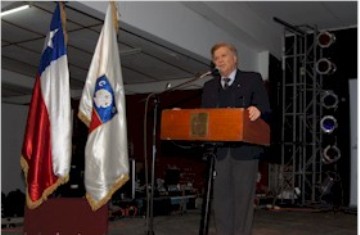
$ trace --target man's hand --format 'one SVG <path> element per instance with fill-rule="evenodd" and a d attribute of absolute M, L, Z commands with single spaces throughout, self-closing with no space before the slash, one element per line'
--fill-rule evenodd
<path fill-rule="evenodd" d="M 260 117 L 261 113 L 259 109 L 258 108 L 254 106 L 251 106 L 246 109 L 249 111 L 249 118 L 251 121 L 255 121 L 256 120 Z"/>

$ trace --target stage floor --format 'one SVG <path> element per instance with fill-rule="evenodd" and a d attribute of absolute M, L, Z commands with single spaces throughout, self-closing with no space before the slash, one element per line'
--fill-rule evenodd
<path fill-rule="evenodd" d="M 290 209 L 282 208 L 278 210 L 257 209 L 255 215 L 253 235 L 283 235 L 287 234 L 296 235 L 357 235 L 357 214 L 345 210 L 337 211 L 322 211 L 311 209 Z M 192 209 L 180 214 L 175 212 L 171 215 L 165 216 L 158 216 L 154 217 L 153 230 L 155 235 L 195 235 L 199 234 L 200 220 L 200 210 L 196 209 Z M 146 223 L 146 219 L 142 217 L 122 217 L 109 222 L 109 228 L 108 235 L 143 235 L 147 234 L 148 230 Z M 2 235 L 18 235 L 22 234 L 22 226 L 14 228 L 2 229 Z M 211 216 L 209 235 L 215 235 L 213 218 Z"/>

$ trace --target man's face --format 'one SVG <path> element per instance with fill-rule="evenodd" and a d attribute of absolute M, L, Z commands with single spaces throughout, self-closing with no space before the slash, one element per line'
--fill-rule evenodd
<path fill-rule="evenodd" d="M 216 68 L 218 68 L 221 75 L 225 77 L 229 76 L 232 71 L 237 68 L 237 58 L 236 56 L 229 48 L 225 47 L 219 47 L 213 54 L 213 63 L 215 64 Z"/>

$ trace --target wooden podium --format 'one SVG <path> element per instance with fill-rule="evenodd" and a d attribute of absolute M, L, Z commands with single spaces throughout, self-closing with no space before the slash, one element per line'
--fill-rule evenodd
<path fill-rule="evenodd" d="M 261 118 L 254 121 L 250 121 L 248 111 L 242 108 L 215 108 L 213 109 L 181 109 L 163 110 L 161 120 L 161 128 L 160 139 L 165 140 L 182 140 L 191 141 L 214 142 L 214 149 L 212 153 L 208 154 L 209 167 L 208 180 L 206 188 L 206 193 L 204 196 L 201 223 L 199 233 L 201 235 L 207 235 L 209 222 L 210 206 L 213 179 L 215 175 L 215 168 L 216 146 L 218 142 L 244 142 L 248 143 L 268 146 L 270 143 L 270 128 Z"/>
<path fill-rule="evenodd" d="M 248 117 L 248 111 L 242 108 L 215 108 L 213 109 L 179 109 L 165 110 L 162 112 L 161 123 L 161 129 L 160 138 L 163 140 L 179 140 L 221 142 L 226 141 L 239 142 L 243 142 L 268 146 L 270 143 L 270 127 L 261 119 L 254 121 L 250 121 Z"/>

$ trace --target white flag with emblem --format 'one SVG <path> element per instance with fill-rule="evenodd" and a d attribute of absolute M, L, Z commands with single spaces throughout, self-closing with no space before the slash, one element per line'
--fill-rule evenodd
<path fill-rule="evenodd" d="M 92 61 L 90 67 L 80 103 L 78 116 L 89 128 L 89 132 L 85 152 L 85 180 L 86 196 L 93 210 L 96 210 L 105 204 L 110 199 L 114 192 L 120 188 L 129 178 L 129 168 L 127 142 L 127 131 L 125 105 L 125 95 L 116 34 L 114 18 L 114 13 L 117 17 L 117 11 L 114 3 L 110 3 L 108 7 L 103 28 L 100 34 Z"/>

